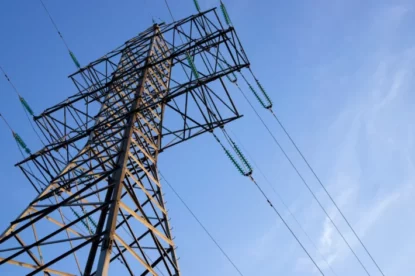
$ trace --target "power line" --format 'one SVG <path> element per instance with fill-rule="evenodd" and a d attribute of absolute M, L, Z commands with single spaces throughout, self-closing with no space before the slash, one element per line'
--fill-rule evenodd
<path fill-rule="evenodd" d="M 385 276 L 385 275 L 378 264 L 374 259 L 352 226 L 331 195 L 316 173 L 295 142 L 282 123 L 276 115 L 272 110 L 270 110 L 273 116 L 276 120 L 297 151 L 318 182 L 325 192 L 329 198 L 348 226 L 352 231 L 355 236 L 377 268 L 382 275 Z"/>
<path fill-rule="evenodd" d="M 164 0 L 166 6 L 170 14 L 170 15 L 174 22 L 176 21 L 174 18 L 172 11 L 169 5 L 167 0 Z"/>
<path fill-rule="evenodd" d="M 241 74 L 243 78 L 258 100 L 264 108 L 269 110 L 272 114 L 276 120 L 298 152 L 305 163 L 330 199 L 333 204 L 347 224 L 372 261 L 383 276 L 385 276 L 383 272 L 366 247 L 339 207 L 330 194 L 305 157 L 294 141 L 284 127 L 281 122 L 275 114 L 272 109 L 272 103 L 271 99 L 263 87 L 255 76 L 250 67 L 249 69 L 250 73 L 255 80 L 258 86 L 262 92 L 265 98 L 268 103 L 267 106 L 265 103 L 259 96 L 252 87 L 242 73 Z M 230 18 L 221 0 L 221 8 L 228 25 L 231 25 Z M 366 269 L 363 265 L 359 259 L 358 259 L 365 271 L 368 273 Z M 244 94 L 245 99 L 249 102 L 249 101 Z M 254 110 L 256 114 L 260 117 L 258 113 Z M 267 129 L 273 137 L 268 127 Z M 264 125 L 266 124 L 261 119 Z M 252 105 L 250 106 L 254 109 Z M 274 136 L 274 140 L 276 140 Z"/>
<path fill-rule="evenodd" d="M 316 267 L 323 276 L 324 274 L 312 257 L 293 231 L 273 205 L 266 195 L 260 187 L 255 181 L 252 176 L 252 169 L 246 172 L 241 169 L 239 164 L 236 163 L 234 159 L 224 147 L 214 133 L 213 134 L 217 141 L 224 149 L 228 156 L 237 168 L 243 175 L 248 176 L 252 180 L 274 210 L 294 237 L 305 252 Z M 226 139 L 234 150 L 237 151 L 237 154 L 242 160 L 249 169 L 250 167 L 246 160 L 238 150 L 237 147 L 234 147 L 231 142 L 229 137 L 224 129 L 223 129 Z M 167 0 L 164 0 L 165 3 L 173 21 L 175 22 L 174 17 Z M 223 2 L 221 3 L 221 7 L 224 14 L 225 18 L 227 18 L 227 22 L 231 22 L 229 18 L 224 10 Z M 189 65 L 194 68 L 195 74 L 197 78 L 197 72 L 194 65 L 189 61 Z M 179 33 L 179 36 L 183 44 L 183 40 Z M 207 59 L 208 65 L 212 66 L 208 60 Z M 191 60 L 188 55 L 189 60 Z"/>
<path fill-rule="evenodd" d="M 20 153 L 21 153 L 23 159 L 25 159 L 25 156 L 22 149 L 23 149 L 27 152 L 26 153 L 30 154 L 30 150 L 29 150 L 24 142 L 19 135 L 15 132 L 14 131 L 4 116 L 0 113 L 0 116 L 3 121 L 7 126 L 11 132 L 14 138 Z M 40 193 L 37 187 L 30 181 L 31 184 L 35 190 L 39 193 Z M 32 170 L 29 164 L 27 164 L 29 170 L 32 175 L 34 175 Z M 40 189 L 41 189 L 41 185 L 40 185 L 39 181 L 37 181 Z"/>
<path fill-rule="evenodd" d="M 259 87 L 268 101 L 270 102 L 270 106 L 263 106 L 261 99 L 260 100 L 251 86 L 252 91 L 261 103 L 263 107 L 269 110 L 285 134 L 289 139 L 291 143 L 295 148 L 308 168 L 312 173 L 328 197 L 342 217 L 357 239 L 365 251 L 377 268 L 380 273 L 385 276 L 382 270 L 360 238 L 342 211 L 333 198 L 312 167 L 286 129 L 282 123 L 273 111 L 272 106 L 271 100 L 267 93 L 266 93 L 264 89 L 255 76 L 250 67 L 249 69 L 250 73 L 257 83 Z M 249 84 L 245 77 L 241 74 L 245 81 Z"/>
<path fill-rule="evenodd" d="M 51 22 L 58 34 L 68 51 L 70 56 L 72 60 L 78 69 L 82 68 L 78 60 L 74 54 L 70 49 L 66 41 L 63 36 L 54 20 L 46 6 L 43 1 L 44 0 L 39 0 L 44 9 L 48 16 Z"/>
<path fill-rule="evenodd" d="M 32 109 L 27 102 L 21 95 L 18 91 L 16 87 L 9 77 L 5 71 L 2 66 L 0 66 L 0 70 L 4 75 L 6 79 L 9 83 L 18 97 L 22 105 L 26 117 L 29 122 L 32 129 L 43 145 L 45 145 L 39 134 L 34 126 L 32 121 L 30 118 L 30 116 L 34 117 L 34 113 Z"/>
<path fill-rule="evenodd" d="M 13 130 L 8 122 L 2 114 L 0 112 L 0 116 L 12 133 L 15 139 L 17 146 L 22 157 L 22 159 L 25 159 L 26 157 L 24 154 L 22 149 L 24 149 L 29 156 L 30 154 L 30 150 L 29 150 L 24 142 L 17 133 Z M 31 164 L 27 162 L 25 163 L 30 173 L 35 179 L 39 187 L 39 189 L 36 187 L 32 181 L 29 181 L 37 193 L 40 194 L 43 189 L 41 183 L 37 177 L 35 175 L 30 165 Z M 80 217 L 79 216 L 75 210 L 71 207 L 70 208 L 76 217 Z M 61 212 L 62 220 L 64 218 L 69 221 L 69 219 L 62 213 Z M 52 205 L 53 203 L 52 201 L 49 197 L 49 201 Z M 89 230 L 91 234 L 92 234 L 90 229 L 89 228 L 89 227 L 84 224 Z M 59 197 L 63 198 L 61 194 L 59 194 Z M 76 259 L 76 255 L 74 251 L 73 253 Z M 117 259 L 121 262 L 119 258 Z M 80 208 L 83 210 L 83 207 Z M 85 222 L 80 221 L 83 223 Z M 79 269 L 79 264 L 78 267 Z"/>
<path fill-rule="evenodd" d="M 236 145 L 224 129 L 224 134 L 227 138 L 229 143 L 234 149 L 237 153 L 241 160 L 241 162 L 245 164 L 245 171 L 242 167 L 241 164 L 237 162 L 233 156 L 228 152 L 224 146 L 220 141 L 215 134 L 213 134 L 217 141 L 225 151 L 227 155 L 240 173 L 244 176 L 247 176 L 256 186 L 265 198 L 268 203 L 277 215 L 283 222 L 292 235 L 296 240 L 318 270 L 324 275 L 322 271 L 315 261 L 311 255 L 285 220 L 266 195 L 266 194 L 255 180 L 252 175 L 253 170 L 246 159 L 243 154 L 236 146 Z"/>
<path fill-rule="evenodd" d="M 3 121 L 12 133 L 14 133 L 14 132 L 9 123 L 8 122 L 0 112 L 0 119 L 1 117 Z"/>
<path fill-rule="evenodd" d="M 292 235 L 296 240 L 301 247 L 308 256 L 315 266 L 323 276 L 325 275 L 315 261 L 307 250 L 297 236 L 292 229 L 285 220 L 282 216 L 274 206 L 270 200 L 265 193 L 252 176 L 249 176 L 251 180 L 256 186 L 257 188 L 261 193 L 274 211 L 281 220 Z"/>
<path fill-rule="evenodd" d="M 241 88 L 237 85 L 239 90 L 254 112 L 273 139 L 274 141 L 290 164 L 300 178 L 302 182 L 306 187 L 316 201 L 338 233 L 341 237 L 352 253 L 362 267 L 366 274 L 370 276 L 370 273 L 357 255 L 353 249 L 333 220 L 326 210 L 309 185 L 297 168 L 282 146 L 277 139 L 273 134 L 270 129 L 260 115 L 256 109 L 249 100 Z"/>
<path fill-rule="evenodd" d="M 41 137 L 39 133 L 36 129 L 32 121 L 34 121 L 34 113 L 32 109 L 27 102 L 21 95 L 12 81 L 3 68 L 0 65 L 0 69 L 11 86 L 18 97 L 22 105 L 26 117 L 29 122 L 32 129 L 43 146 L 46 146 L 46 144 Z M 58 152 L 59 155 L 64 159 L 64 158 L 61 153 Z M 29 117 L 32 116 L 32 119 Z M 6 124 L 8 123 L 5 120 Z"/>
<path fill-rule="evenodd" d="M 230 257 L 224 250 L 212 235 L 198 218 L 196 215 L 187 204 L 165 177 L 159 170 L 159 173 L 162 177 L 165 182 L 170 188 L 177 197 L 189 212 L 194 219 L 196 220 L 199 225 L 209 237 L 216 246 L 226 258 L 228 261 L 235 269 L 239 274 L 239 275 L 243 276 L 242 272 L 232 260 Z"/>
<path fill-rule="evenodd" d="M 21 97 L 17 89 L 14 85 L 12 81 L 10 79 L 5 71 L 1 65 L 0 68 L 0 69 L 5 77 L 12 87 L 14 91 L 18 97 Z"/>
<path fill-rule="evenodd" d="M 63 42 L 68 51 L 70 52 L 70 49 L 62 34 L 59 30 L 58 27 L 50 13 L 43 1 L 44 0 L 39 0 L 44 9 L 48 16 L 50 20 L 53 25 L 59 36 Z"/>
<path fill-rule="evenodd" d="M 295 215 L 290 209 L 286 203 L 283 199 L 281 194 L 276 190 L 271 182 L 260 167 L 252 156 L 246 149 L 241 142 L 237 137 L 231 130 L 231 133 L 235 136 L 242 148 L 247 154 L 250 159 L 258 170 L 267 183 L 289 214 L 293 219 L 307 238 L 318 253 L 327 265 L 333 274 L 337 276 L 337 274 L 332 267 L 323 254 L 319 249 L 305 229 Z"/>

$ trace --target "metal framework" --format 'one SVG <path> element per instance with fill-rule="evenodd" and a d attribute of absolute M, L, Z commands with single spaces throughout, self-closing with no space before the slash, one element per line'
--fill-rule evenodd
<path fill-rule="evenodd" d="M 221 77 L 250 65 L 232 26 L 225 28 L 220 21 L 215 8 L 170 24 L 155 24 L 123 45 L 70 76 L 79 92 L 35 117 L 35 121 L 48 143 L 44 148 L 17 164 L 38 192 L 36 197 L 0 237 L 0 275 L 6 275 L 108 275 L 181 275 L 157 168 L 158 155 L 165 149 L 230 122 L 240 117 Z"/>

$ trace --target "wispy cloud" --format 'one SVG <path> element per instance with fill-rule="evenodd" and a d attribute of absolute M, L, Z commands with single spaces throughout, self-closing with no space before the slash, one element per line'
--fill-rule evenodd
<path fill-rule="evenodd" d="M 322 64 L 316 73 L 316 81 L 321 82 L 321 87 L 332 93 L 336 91 L 341 94 L 351 94 L 343 109 L 338 112 L 327 132 L 331 136 L 335 156 L 328 154 L 326 144 L 317 150 L 319 158 L 323 155 L 332 156 L 332 161 L 323 166 L 328 173 L 323 176 L 323 181 L 356 231 L 370 249 L 375 248 L 375 255 L 385 259 L 387 255 L 378 253 L 383 249 L 375 240 L 386 238 L 388 229 L 380 230 L 377 226 L 386 224 L 398 217 L 414 196 L 415 171 L 413 154 L 415 124 L 401 118 L 403 111 L 409 110 L 408 102 L 410 89 L 415 83 L 412 78 L 415 72 L 415 48 L 405 47 L 396 47 L 393 42 L 403 21 L 411 14 L 412 8 L 407 5 L 397 5 L 393 6 L 381 5 L 381 8 L 371 14 L 371 22 L 359 36 L 367 39 L 365 47 L 372 46 L 372 50 L 365 55 L 352 77 L 336 71 L 337 61 L 326 65 Z M 351 264 L 352 254 L 330 222 L 313 202 L 303 208 L 304 204 L 296 204 L 297 213 L 306 214 L 306 226 L 317 245 L 316 252 L 307 241 L 305 244 L 322 269 L 329 271 L 326 263 L 320 258 L 319 253 L 323 254 L 328 263 L 336 268 L 344 268 L 343 263 Z M 342 231 L 347 240 L 360 256 L 364 256 L 364 252 L 339 214 L 322 192 L 316 191 L 330 215 Z M 256 241 L 258 252 L 264 250 L 269 243 L 275 243 L 277 237 L 275 233 L 277 229 L 273 227 L 264 233 L 262 238 Z M 317 271 L 304 255 L 297 260 L 297 271 L 302 272 Z M 254 256 L 261 259 L 273 252 L 267 251 Z M 393 270 L 392 266 L 400 267 L 396 264 L 390 264 L 385 270 Z M 361 272 L 357 264 L 351 275 L 356 271 Z M 302 242 L 307 240 L 301 235 Z"/>
<path fill-rule="evenodd" d="M 360 74 L 366 74 L 366 82 L 357 85 L 356 89 L 360 95 L 337 117 L 330 130 L 338 130 L 343 133 L 342 146 L 337 153 L 337 158 L 329 170 L 335 172 L 330 181 L 329 190 L 333 192 L 336 200 L 341 209 L 346 209 L 347 216 L 351 216 L 351 221 L 360 237 L 364 240 L 369 234 L 373 235 L 375 226 L 389 220 L 388 211 L 393 210 L 394 214 L 399 214 L 401 208 L 412 198 L 414 191 L 414 168 L 412 158 L 408 153 L 413 146 L 413 125 L 403 125 L 398 132 L 393 126 L 398 124 L 399 118 L 394 115 L 405 102 L 406 96 L 412 83 L 412 77 L 414 72 L 415 50 L 411 48 L 402 50 L 385 49 L 379 45 L 367 59 L 372 61 Z M 376 168 L 379 161 L 384 163 L 389 153 L 392 159 L 395 151 L 405 157 L 388 162 L 399 162 L 399 166 L 405 167 L 407 174 L 397 182 L 387 186 L 383 185 L 384 192 L 375 198 L 365 196 L 363 191 L 367 182 L 371 182 L 369 176 L 362 173 L 365 169 L 364 159 L 369 158 L 371 174 L 380 174 L 385 173 Z M 351 256 L 351 252 L 338 234 L 329 220 L 324 218 L 323 223 L 319 226 L 318 249 L 331 265 L 342 262 Z M 376 15 L 376 22 L 381 26 L 387 24 L 389 30 L 396 30 L 400 23 L 409 12 L 409 8 L 402 6 L 395 6 Z M 337 223 L 352 247 L 356 249 L 359 245 L 332 205 L 327 209 L 332 218 Z M 301 257 L 298 261 L 298 266 L 309 270 L 314 268 Z M 329 70 L 324 70 L 325 78 L 332 79 L 337 77 L 330 74 Z M 327 269 L 326 263 L 319 261 L 320 267 Z M 366 147 L 368 157 L 362 152 L 362 147 Z M 344 132 L 344 126 L 349 122 L 348 130 Z M 399 144 L 393 143 L 394 139 L 399 139 Z M 316 208 L 312 208 L 313 212 L 320 212 Z M 319 70 L 319 80 L 323 79 Z"/>

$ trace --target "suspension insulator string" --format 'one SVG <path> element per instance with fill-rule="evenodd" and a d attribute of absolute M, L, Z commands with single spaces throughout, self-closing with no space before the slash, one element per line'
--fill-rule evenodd
<path fill-rule="evenodd" d="M 232 140 L 233 147 L 239 157 L 245 165 L 246 169 L 247 167 L 248 173 L 246 174 L 251 175 L 253 170 L 251 165 L 247 160 L 245 156 L 236 144 Z"/>
<path fill-rule="evenodd" d="M 253 170 L 251 164 L 250 164 L 245 156 L 240 149 L 227 132 L 223 124 L 222 126 L 221 124 L 220 129 L 221 129 L 223 134 L 229 145 L 232 149 L 238 158 L 240 162 L 237 162 L 235 157 L 230 153 L 215 134 L 212 130 L 212 133 L 215 139 L 220 145 L 223 149 L 228 157 L 240 173 L 244 176 L 248 176 L 252 174 Z M 217 119 L 215 114 L 212 115 Z"/>
<path fill-rule="evenodd" d="M 19 135 L 12 129 L 10 125 L 2 114 L 0 114 L 0 116 L 4 122 L 10 130 L 15 140 L 21 149 L 23 149 L 29 156 L 31 153 L 31 152 L 27 145 Z"/>
<path fill-rule="evenodd" d="M 18 97 L 20 102 L 21 103 L 26 116 L 30 124 L 32 129 L 43 145 L 45 145 L 44 141 L 43 141 L 35 127 L 32 121 L 33 121 L 34 117 L 34 112 L 33 110 L 28 103 L 21 95 L 14 84 L 9 77 L 3 68 L 0 65 L 0 69 L 11 86 L 13 90 Z M 30 117 L 31 115 L 32 119 Z"/>
<path fill-rule="evenodd" d="M 188 53 L 186 53 L 186 58 L 191 69 L 196 78 L 199 79 L 199 72 L 197 70 L 193 60 L 192 59 Z"/>
<path fill-rule="evenodd" d="M 4 75 L 6 79 L 12 87 L 14 91 L 18 97 L 22 105 L 26 112 L 27 112 L 32 116 L 34 116 L 34 114 L 33 110 L 29 105 L 26 100 L 22 97 L 13 83 L 3 68 L 0 65 L 0 69 Z"/>
<path fill-rule="evenodd" d="M 62 34 L 59 30 L 56 23 L 55 22 L 51 15 L 46 6 L 42 0 L 39 0 L 44 9 L 48 16 L 51 22 L 58 34 L 60 38 L 64 44 L 67 49 L 72 60 L 76 67 L 80 70 L 81 66 L 78 60 L 75 55 L 70 49 L 67 43 Z"/>
<path fill-rule="evenodd" d="M 230 17 L 224 4 L 221 0 L 220 2 L 220 8 L 221 10 L 226 23 L 230 26 L 232 25 L 232 23 Z"/>
<path fill-rule="evenodd" d="M 83 219 L 82 218 L 81 222 L 83 225 L 88 231 L 91 235 L 93 234 L 90 228 L 87 224 L 85 220 Z M 75 216 L 76 216 L 79 220 L 81 216 L 71 207 L 70 208 L 70 209 Z"/>
<path fill-rule="evenodd" d="M 269 108 L 268 106 L 267 109 L 271 109 L 272 108 L 272 104 L 273 104 L 271 99 L 267 92 L 265 90 L 261 83 L 259 81 L 254 74 L 250 67 L 248 68 L 258 87 L 261 91 L 264 96 L 267 100 L 269 104 Z"/>
<path fill-rule="evenodd" d="M 23 106 L 31 116 L 34 116 L 34 112 L 33 111 L 27 102 L 23 97 L 19 97 L 20 101 L 21 102 Z"/>
<path fill-rule="evenodd" d="M 26 144 L 19 134 L 18 134 L 13 130 L 8 122 L 2 114 L 0 112 L 0 117 L 1 117 L 3 121 L 11 131 L 14 138 L 22 155 L 23 158 L 25 158 L 23 151 L 27 153 L 25 154 L 31 155 L 31 151 Z M 91 235 L 93 234 L 92 232 L 84 220 L 81 220 L 82 224 L 87 228 Z M 95 227 L 96 229 L 96 224 L 94 220 L 89 216 L 88 215 L 88 219 Z M 71 209 L 75 216 L 80 217 L 78 213 L 71 207 L 70 209 Z M 34 186 L 32 182 L 31 183 L 37 192 L 40 193 L 40 190 L 35 186 Z M 28 163 L 30 172 L 31 172 L 33 176 L 34 174 L 31 168 Z M 38 182 L 39 186 L 41 185 Z M 41 186 L 40 189 L 42 190 Z"/>
<path fill-rule="evenodd" d="M 248 170 L 243 168 L 244 166 L 237 161 L 236 159 L 230 152 L 222 143 L 216 135 L 212 132 L 213 135 L 215 139 L 219 144 L 222 148 L 227 156 L 233 164 L 237 170 L 241 175 L 246 176 L 250 175 L 252 172 Z"/>
<path fill-rule="evenodd" d="M 31 154 L 31 152 L 29 148 L 28 148 L 26 144 L 23 140 L 17 133 L 13 132 L 13 135 L 16 141 L 25 152 L 29 155 Z"/>
<path fill-rule="evenodd" d="M 197 11 L 198 11 L 200 14 L 201 10 L 198 0 L 193 0 L 195 6 Z"/>
<path fill-rule="evenodd" d="M 241 75 L 244 80 L 255 97 L 261 105 L 262 106 L 266 109 L 267 109 L 271 110 L 273 105 L 272 100 L 259 81 L 255 76 L 252 71 L 250 67 L 249 70 L 257 85 L 263 95 L 265 99 L 265 100 L 262 99 L 254 88 L 249 82 L 245 76 L 240 72 Z M 233 71 L 232 73 L 234 77 L 234 80 L 231 80 L 227 73 L 227 75 L 226 75 L 229 81 L 233 83 L 237 83 L 237 78 Z M 219 52 L 220 55 L 224 62 L 229 68 L 230 66 L 221 52 Z M 220 62 L 218 63 L 221 69 L 224 70 L 222 66 L 221 67 Z"/>
<path fill-rule="evenodd" d="M 24 160 L 26 157 L 23 151 L 27 153 L 26 154 L 30 155 L 31 153 L 30 149 L 28 148 L 26 144 L 20 136 L 13 130 L 8 122 L 2 114 L 0 114 L 0 116 L 11 132 L 21 155 Z M 36 180 L 36 181 L 39 186 L 39 190 L 30 180 L 30 182 L 33 187 L 39 194 L 42 189 L 42 186 L 40 181 L 37 178 Z M 28 163 L 27 165 L 29 172 L 33 175 L 34 175 L 33 171 L 30 165 Z"/>
<path fill-rule="evenodd" d="M 18 97 L 20 102 L 21 103 L 27 119 L 29 122 L 32 129 L 41 143 L 45 146 L 46 146 L 46 144 L 41 137 L 35 126 L 33 122 L 34 120 L 34 112 L 33 110 L 28 103 L 21 95 L 12 81 L 3 68 L 3 67 L 0 66 L 0 70 L 4 75 L 6 79 L 9 83 L 15 93 Z M 23 142 L 23 141 L 16 133 L 15 138 L 15 139 L 18 144 L 20 149 L 21 142 Z M 26 153 L 30 155 L 30 150 L 27 146 L 26 148 L 23 148 Z M 59 154 L 63 159 L 63 157 L 59 152 Z M 23 158 L 25 158 L 24 155 Z M 32 118 L 29 117 L 31 116 Z"/>
<path fill-rule="evenodd" d="M 227 132 L 224 126 L 222 126 L 221 129 L 224 135 L 230 146 L 234 151 L 246 169 L 245 177 L 246 176 L 251 175 L 253 171 L 253 169 L 251 165 L 248 161 L 248 160 L 245 156 L 241 150 L 235 142 Z"/>
<path fill-rule="evenodd" d="M 272 102 L 270 98 L 263 88 L 262 85 L 260 85 L 259 81 L 254 77 L 255 81 L 256 79 L 257 84 L 261 91 L 265 99 L 265 100 L 262 99 L 257 92 L 249 82 L 245 76 L 244 76 L 241 71 L 240 74 L 249 88 L 263 108 L 268 109 L 272 109 Z"/>
<path fill-rule="evenodd" d="M 75 55 L 74 55 L 72 51 L 69 51 L 69 53 L 71 57 L 72 60 L 77 67 L 80 68 L 81 66 Z"/>

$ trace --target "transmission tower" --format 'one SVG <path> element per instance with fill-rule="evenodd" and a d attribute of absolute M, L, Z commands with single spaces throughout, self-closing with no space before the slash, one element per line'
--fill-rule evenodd
<path fill-rule="evenodd" d="M 222 25 L 215 8 L 170 24 L 156 24 L 126 42 L 122 46 L 82 68 L 70 77 L 78 90 L 75 95 L 35 116 L 35 121 L 47 141 L 45 147 L 17 164 L 29 181 L 37 188 L 38 194 L 0 236 L 0 275 L 181 275 L 157 167 L 159 153 L 170 147 L 226 124 L 240 116 L 221 77 L 250 65 L 233 28 Z"/>

